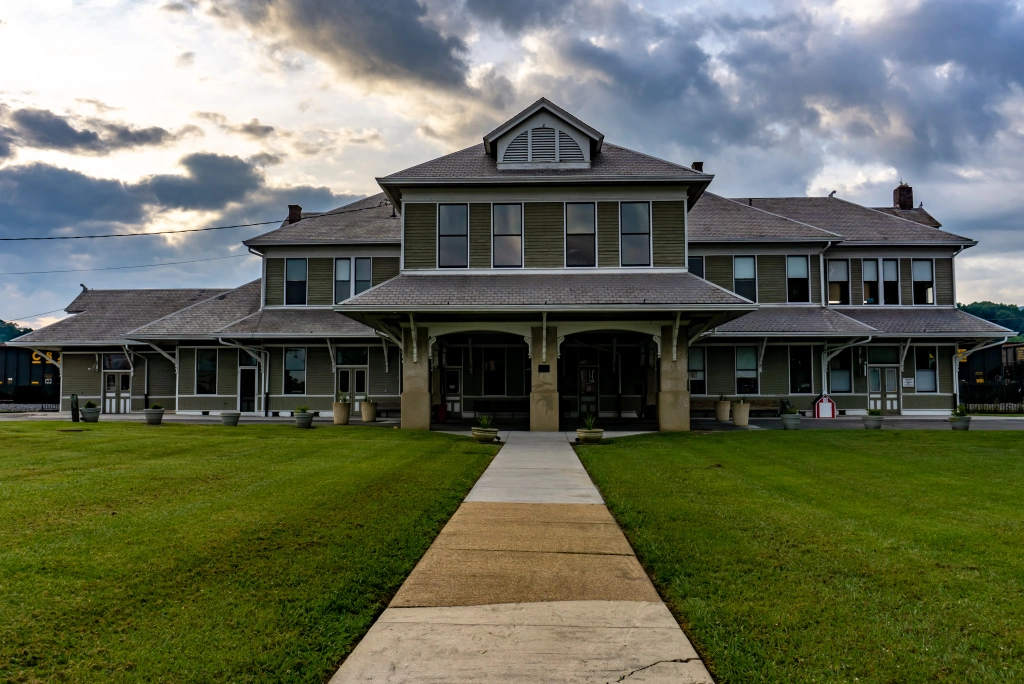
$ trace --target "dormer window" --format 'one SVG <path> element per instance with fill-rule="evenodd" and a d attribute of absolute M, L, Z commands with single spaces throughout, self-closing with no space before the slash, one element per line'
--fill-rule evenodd
<path fill-rule="evenodd" d="M 586 163 L 587 160 L 579 143 L 566 131 L 549 126 L 547 124 L 521 131 L 510 141 L 501 158 L 502 164 L 563 163 Z"/>

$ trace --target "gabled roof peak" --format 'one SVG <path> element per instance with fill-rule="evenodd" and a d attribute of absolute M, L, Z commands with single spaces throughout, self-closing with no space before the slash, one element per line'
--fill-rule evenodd
<path fill-rule="evenodd" d="M 484 136 L 483 140 L 486 152 L 490 155 L 495 155 L 497 151 L 495 143 L 502 135 L 532 116 L 541 111 L 546 111 L 588 136 L 591 140 L 591 145 L 594 152 L 600 152 L 604 138 L 604 134 L 598 131 L 543 96 L 532 104 Z"/>

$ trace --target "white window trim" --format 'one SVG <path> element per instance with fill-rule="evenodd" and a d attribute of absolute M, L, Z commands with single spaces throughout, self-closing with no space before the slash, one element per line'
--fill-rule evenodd
<path fill-rule="evenodd" d="M 856 304 L 858 306 L 869 306 L 871 307 L 884 305 L 884 278 L 883 270 L 884 270 L 882 258 L 879 257 L 861 258 L 861 301 Z M 865 284 L 872 281 L 866 281 L 864 263 L 868 261 L 873 261 L 876 263 L 877 285 L 878 289 L 879 301 L 874 304 L 868 304 L 863 300 L 866 300 L 866 291 Z M 898 274 L 898 259 L 897 261 L 897 276 Z"/>
<path fill-rule="evenodd" d="M 939 369 L 941 364 L 939 362 L 938 345 L 914 345 L 914 376 L 915 382 L 914 393 L 930 395 L 935 394 L 940 394 L 940 386 Z M 935 375 L 935 390 L 921 391 L 920 388 L 919 374 L 920 370 L 917 365 L 916 353 L 918 348 L 924 348 L 933 350 L 936 362 L 934 371 Z"/>
<path fill-rule="evenodd" d="M 830 307 L 837 306 L 853 306 L 852 291 L 852 271 L 850 258 L 827 258 L 825 261 L 825 277 L 826 291 L 824 292 L 826 305 Z M 843 282 L 841 281 L 833 281 L 829 280 L 828 269 L 828 264 L 833 261 L 845 261 L 847 265 L 847 294 L 848 304 L 832 304 L 829 300 L 829 287 L 831 282 Z"/>
<path fill-rule="evenodd" d="M 736 294 L 736 284 L 737 280 L 736 275 L 736 258 L 753 258 L 754 262 L 755 278 L 754 277 L 755 287 L 755 293 L 754 302 L 758 304 L 759 294 L 759 272 L 757 255 L 753 254 L 741 254 L 737 255 L 733 255 L 733 283 L 732 292 Z"/>
<path fill-rule="evenodd" d="M 470 238 L 471 232 L 469 202 L 436 202 L 435 226 L 436 247 L 435 260 L 435 268 L 439 270 L 449 270 L 470 269 Z M 441 242 L 440 223 L 440 210 L 442 206 L 464 206 L 466 210 L 466 233 L 465 237 L 466 255 L 466 266 L 440 266 L 440 246 Z M 353 283 L 355 282 L 354 271 L 353 272 Z"/>
<path fill-rule="evenodd" d="M 911 257 L 911 293 L 913 306 L 936 306 L 938 299 L 936 280 L 936 270 L 935 263 L 936 259 L 934 257 L 928 258 Z M 931 272 L 932 276 L 931 281 L 932 296 L 933 302 L 930 304 L 918 304 L 913 300 L 914 294 L 914 283 L 919 282 L 926 282 L 924 281 L 915 281 L 913 273 L 913 263 L 916 261 L 931 261 Z"/>
<path fill-rule="evenodd" d="M 347 260 L 349 263 L 349 293 L 347 298 L 341 301 L 346 301 L 352 297 L 354 289 L 354 274 L 353 257 L 334 257 L 334 267 L 333 276 L 335 305 L 340 304 L 337 300 L 337 285 L 338 281 L 337 276 L 337 262 L 341 260 Z"/>
<path fill-rule="evenodd" d="M 623 236 L 622 229 L 621 210 L 624 203 L 636 204 L 645 203 L 648 205 L 648 242 L 649 252 L 647 265 L 632 265 L 625 268 L 653 268 L 653 202 L 649 200 L 629 200 L 625 201 L 621 200 L 617 202 L 618 222 L 618 239 L 619 267 L 623 268 L 622 257 L 623 252 L 622 245 L 622 240 Z M 595 224 L 597 223 L 596 204 L 595 205 Z"/>
<path fill-rule="evenodd" d="M 899 257 L 878 257 L 881 270 L 879 274 L 880 280 L 880 286 L 881 290 L 880 294 L 882 301 L 880 306 L 902 306 L 901 270 Z M 897 301 L 893 303 L 888 302 L 885 297 L 884 261 L 896 261 L 896 271 L 897 277 L 896 281 Z"/>
<path fill-rule="evenodd" d="M 309 306 L 309 296 L 308 294 L 309 284 L 308 257 L 285 257 L 284 272 L 284 289 L 283 306 Z M 306 262 L 305 296 L 305 300 L 303 304 L 288 304 L 287 300 L 288 298 L 287 292 L 288 288 L 288 260 L 302 260 Z"/>
<path fill-rule="evenodd" d="M 490 236 L 490 264 L 492 269 L 511 270 L 525 268 L 525 202 L 508 201 L 510 202 L 490 202 L 490 221 L 491 225 Z M 520 236 L 520 266 L 496 266 L 494 259 L 495 252 L 494 245 L 495 234 L 494 229 L 495 224 L 494 219 L 494 207 L 497 205 L 512 205 L 517 204 L 520 206 L 520 227 L 521 231 Z"/>
<path fill-rule="evenodd" d="M 690 347 L 688 350 L 687 357 L 688 365 L 693 352 L 699 350 L 703 358 L 703 368 L 705 387 L 705 391 L 701 394 L 697 394 L 697 396 L 708 396 L 707 390 L 708 374 L 708 363 L 706 351 L 706 347 L 701 346 L 699 347 Z M 690 390 L 690 384 L 692 381 L 689 377 L 690 370 L 688 366 L 687 371 L 687 386 L 689 392 Z"/>
<path fill-rule="evenodd" d="M 755 378 L 757 382 L 757 392 L 753 394 L 747 393 L 740 393 L 738 390 L 738 383 L 739 379 L 738 372 L 738 349 L 741 347 L 755 349 L 755 359 L 759 349 L 757 345 L 743 344 L 737 344 L 733 346 L 734 356 L 734 379 L 733 386 L 736 396 L 761 396 L 762 390 L 760 379 L 761 372 L 756 363 L 754 369 L 756 374 Z"/>
<path fill-rule="evenodd" d="M 284 346 L 282 349 L 282 374 L 281 378 L 282 382 L 281 387 L 282 393 L 278 396 L 287 397 L 301 397 L 310 396 L 308 393 L 308 347 L 298 346 Z M 286 379 L 288 371 L 286 367 L 287 363 L 287 351 L 290 349 L 304 349 L 304 367 L 303 372 L 307 374 L 304 384 L 306 391 L 301 394 L 288 393 L 286 390 Z"/>
<path fill-rule="evenodd" d="M 219 396 L 218 392 L 219 388 L 219 374 L 220 358 L 219 360 L 220 347 L 212 346 L 205 346 L 201 347 L 193 347 L 194 353 L 193 372 L 193 391 L 192 396 L 196 397 L 201 396 L 205 397 L 214 396 Z M 200 395 L 198 392 L 198 351 L 201 349 L 214 349 L 217 353 L 214 381 L 214 393 L 210 394 L 204 394 Z"/>
<path fill-rule="evenodd" d="M 855 384 L 855 377 L 854 373 L 856 365 L 853 355 L 852 347 L 848 347 L 843 349 L 836 355 L 830 359 L 826 365 L 826 369 L 828 374 L 828 394 L 833 394 L 852 395 L 857 394 Z M 842 354 L 849 354 L 850 362 L 850 387 L 849 391 L 837 390 L 833 389 L 833 380 L 832 376 L 833 370 L 831 367 L 832 360 L 838 358 Z"/>
<path fill-rule="evenodd" d="M 598 268 L 599 261 L 598 248 L 598 217 L 597 212 L 598 202 L 594 200 L 592 201 L 563 201 L 563 268 L 575 270 L 594 268 Z M 568 246 L 567 219 L 567 207 L 569 203 L 574 204 L 591 204 L 594 208 L 594 228 L 593 235 L 595 262 L 593 266 L 577 266 L 569 267 L 567 264 Z"/>
<path fill-rule="evenodd" d="M 810 263 L 810 255 L 802 254 L 796 254 L 790 255 L 788 254 L 785 256 L 786 260 L 786 287 L 787 303 L 811 304 L 813 298 L 811 288 Z M 807 265 L 807 275 L 806 279 L 808 284 L 808 296 L 806 302 L 791 302 L 789 299 L 788 280 L 790 279 L 788 267 L 790 257 L 802 257 L 806 259 Z"/>

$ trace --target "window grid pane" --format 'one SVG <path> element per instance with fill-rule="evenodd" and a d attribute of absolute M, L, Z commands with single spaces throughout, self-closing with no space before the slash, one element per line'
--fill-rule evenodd
<path fill-rule="evenodd" d="M 493 208 L 494 231 L 494 235 L 514 235 L 518 236 L 522 234 L 522 206 L 519 204 L 495 204 Z"/>
<path fill-rule="evenodd" d="M 808 260 L 808 256 L 789 256 L 787 259 L 787 277 L 792 279 L 801 278 L 805 279 L 809 277 Z"/>
<path fill-rule="evenodd" d="M 196 394 L 216 394 L 217 356 L 217 349 L 198 349 L 196 352 Z"/>
<path fill-rule="evenodd" d="M 355 294 L 359 294 L 370 288 L 372 284 L 372 265 L 371 258 L 357 258 L 355 261 Z"/>
<path fill-rule="evenodd" d="M 595 205 L 592 203 L 570 203 L 566 205 L 566 230 L 567 234 L 576 235 L 593 235 L 595 232 Z"/>
<path fill-rule="evenodd" d="M 522 267 L 522 237 L 519 235 L 495 235 L 494 240 L 494 267 Z"/>
<path fill-rule="evenodd" d="M 621 204 L 621 212 L 620 216 L 621 224 L 621 232 L 624 234 L 649 234 L 650 230 L 649 211 L 649 204 L 646 202 L 625 202 Z"/>
<path fill-rule="evenodd" d="M 347 258 L 335 260 L 335 303 L 340 303 L 351 297 L 351 260 Z"/>
<path fill-rule="evenodd" d="M 623 234 L 621 237 L 622 243 L 621 266 L 650 266 L 650 238 L 649 234 Z"/>
<path fill-rule="evenodd" d="M 687 263 L 689 272 L 701 278 L 704 278 L 704 261 L 703 257 L 689 257 Z"/>

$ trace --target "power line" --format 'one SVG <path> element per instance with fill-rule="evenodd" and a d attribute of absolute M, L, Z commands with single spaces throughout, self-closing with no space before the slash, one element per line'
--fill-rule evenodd
<path fill-rule="evenodd" d="M 152 232 L 132 233 L 101 234 L 93 235 L 65 236 L 29 237 L 2 237 L 0 241 L 30 241 L 86 239 L 103 238 L 148 236 L 200 232 L 245 227 L 249 227 L 272 224 L 282 222 L 279 220 L 262 222 L 191 229 Z"/>
<path fill-rule="evenodd" d="M 186 264 L 247 257 L 251 254 L 236 255 L 190 260 L 138 265 L 82 269 L 52 270 L 44 271 L 12 272 L 0 273 L 0 276 L 7 276 L 33 274 L 43 274 L 62 273 L 119 270 L 157 267 L 161 266 Z"/>
<path fill-rule="evenodd" d="M 39 313 L 17 318 L 5 319 L 0 319 L 4 321 L 4 322 L 13 323 L 22 321 L 51 313 L 54 313 L 59 311 L 63 311 L 65 309 L 60 308 L 58 309 Z"/>

